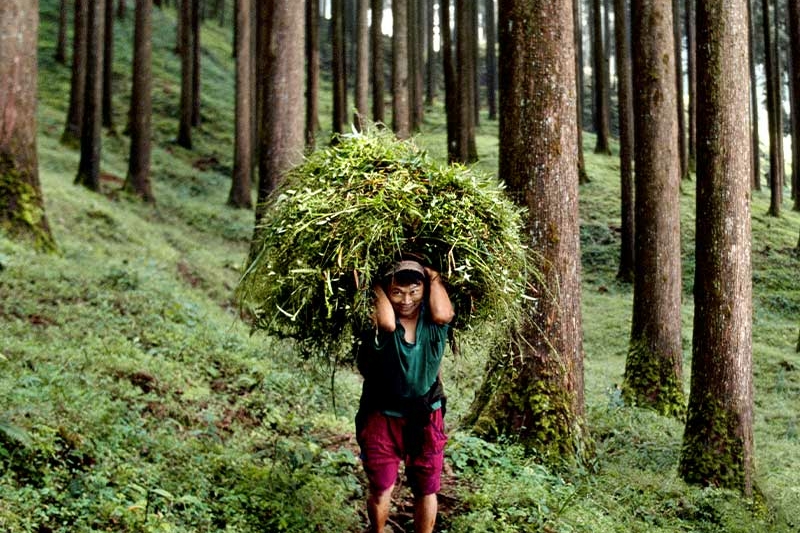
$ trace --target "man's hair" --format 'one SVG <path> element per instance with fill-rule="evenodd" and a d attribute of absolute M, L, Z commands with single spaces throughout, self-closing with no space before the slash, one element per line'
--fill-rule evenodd
<path fill-rule="evenodd" d="M 425 282 L 425 275 L 415 270 L 411 270 L 403 269 L 387 276 L 386 281 L 387 287 L 393 280 L 397 286 L 406 286 Z"/>

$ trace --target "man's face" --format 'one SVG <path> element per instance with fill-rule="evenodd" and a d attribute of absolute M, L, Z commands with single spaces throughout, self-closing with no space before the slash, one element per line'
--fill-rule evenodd
<path fill-rule="evenodd" d="M 392 281 L 389 286 L 388 297 L 396 314 L 400 318 L 414 318 L 418 312 L 424 297 L 424 285 L 420 282 L 416 282 L 409 285 L 399 285 Z"/>

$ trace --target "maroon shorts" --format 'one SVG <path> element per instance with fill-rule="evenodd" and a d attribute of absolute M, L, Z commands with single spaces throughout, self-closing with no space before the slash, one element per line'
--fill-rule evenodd
<path fill-rule="evenodd" d="M 437 493 L 440 488 L 440 477 L 443 466 L 443 453 L 447 438 L 444 429 L 443 418 L 441 408 L 431 412 L 430 423 L 425 427 L 421 453 L 410 457 L 406 452 L 403 440 L 403 429 L 407 421 L 405 418 L 389 416 L 379 412 L 371 413 L 357 436 L 361 451 L 361 457 L 372 491 L 380 493 L 393 486 L 396 482 L 400 462 L 405 461 L 405 468 L 411 490 L 415 496 L 423 496 Z"/>

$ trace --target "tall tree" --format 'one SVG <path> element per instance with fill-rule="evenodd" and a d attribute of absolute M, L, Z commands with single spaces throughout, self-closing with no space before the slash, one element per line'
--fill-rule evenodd
<path fill-rule="evenodd" d="M 582 33 L 583 29 L 582 10 L 583 0 L 573 0 L 573 10 L 575 49 L 576 89 L 576 124 L 578 153 L 577 164 L 578 162 L 579 184 L 584 184 L 590 181 L 585 164 L 583 149 L 583 112 L 584 86 L 583 65 L 584 61 L 583 56 L 583 37 Z"/>
<path fill-rule="evenodd" d="M 369 0 L 357 0 L 356 48 L 355 104 L 355 109 L 354 124 L 360 129 L 364 128 L 368 113 L 369 73 L 370 68 L 369 57 L 369 23 L 368 18 Z"/>
<path fill-rule="evenodd" d="M 306 120 L 305 131 L 307 148 L 313 149 L 316 142 L 316 134 L 320 127 L 319 120 L 320 65 L 320 0 L 306 0 L 306 112 Z M 249 24 L 249 20 L 242 23 Z M 236 45 L 237 51 L 240 45 Z"/>
<path fill-rule="evenodd" d="M 677 124 L 672 8 L 670 0 L 632 0 L 632 49 L 637 50 L 633 57 L 633 95 L 635 148 L 635 272 L 631 337 L 626 361 L 623 392 L 629 402 L 652 408 L 664 414 L 679 415 L 684 409 L 681 342 L 681 266 L 679 197 L 680 165 L 676 144 Z"/>
<path fill-rule="evenodd" d="M 434 31 L 435 27 L 434 18 L 435 11 L 434 0 L 425 0 L 426 13 L 425 18 L 426 40 L 426 96 L 425 101 L 428 106 L 433 105 L 438 88 L 437 81 L 436 54 L 434 44 Z"/>
<path fill-rule="evenodd" d="M 61 138 L 62 143 L 70 146 L 79 144 L 81 136 L 81 129 L 83 122 L 83 115 L 85 84 L 86 80 L 87 28 L 88 0 L 74 0 L 72 63 L 70 91 L 69 103 L 64 131 Z"/>
<path fill-rule="evenodd" d="M 56 61 L 62 64 L 66 64 L 67 33 L 68 17 L 68 0 L 60 0 L 59 5 L 59 15 L 58 30 L 54 57 Z"/>
<path fill-rule="evenodd" d="M 530 281 L 530 290 L 536 301 L 529 304 L 521 329 L 515 333 L 514 354 L 506 361 L 509 374 L 495 381 L 496 388 L 491 395 L 480 394 L 472 412 L 477 431 L 490 437 L 502 434 L 535 448 L 547 458 L 573 458 L 582 455 L 585 431 L 584 410 L 583 359 L 580 300 L 580 251 L 578 217 L 578 177 L 575 162 L 576 153 L 575 72 L 574 64 L 572 0 L 501 0 L 499 4 L 499 34 L 500 134 L 499 174 L 504 177 L 514 199 L 527 208 L 528 218 L 525 231 L 531 247 L 542 255 L 537 265 L 541 274 Z"/>
<path fill-rule="evenodd" d="M 344 0 L 332 0 L 332 13 L 331 20 L 332 42 L 333 114 L 332 132 L 335 134 L 344 132 L 344 126 L 347 121 L 347 100 L 346 63 L 344 11 Z"/>
<path fill-rule="evenodd" d="M 472 43 L 473 31 L 472 32 L 473 22 L 471 4 L 470 0 L 456 0 L 456 56 L 457 68 L 460 78 L 456 83 L 456 115 L 457 119 L 455 160 L 462 163 L 469 163 L 477 160 L 477 150 L 475 136 L 474 103 L 475 99 L 473 77 L 475 73 L 475 67 Z"/>
<path fill-rule="evenodd" d="M 497 120 L 496 90 L 497 84 L 496 38 L 495 5 L 494 0 L 485 0 L 484 8 L 485 10 L 485 23 L 484 21 L 486 40 L 486 83 L 488 114 L 488 120 Z"/>
<path fill-rule="evenodd" d="M 752 346 L 752 296 L 750 259 L 751 239 L 749 195 L 750 187 L 750 164 L 748 110 L 748 52 L 740 45 L 747 40 L 746 0 L 706 0 L 697 3 L 698 123 L 697 213 L 695 303 L 691 389 L 679 469 L 686 481 L 741 490 L 747 496 L 752 496 L 754 485 Z"/>
<path fill-rule="evenodd" d="M 252 69 L 252 0 L 235 0 L 235 22 L 237 29 L 235 42 L 236 52 L 236 81 L 234 162 L 231 186 L 228 198 L 228 204 L 236 208 L 252 208 L 252 185 L 253 151 L 252 143 L 253 137 L 251 116 L 253 112 Z M 319 6 L 317 0 L 310 0 L 307 4 Z M 306 135 L 309 135 L 307 119 L 306 126 Z"/>
<path fill-rule="evenodd" d="M 201 18 L 200 13 L 201 9 L 200 0 L 192 0 L 191 11 L 191 29 L 192 37 L 191 42 L 192 78 L 191 126 L 196 127 L 200 125 L 201 113 L 201 48 L 200 34 L 201 32 Z"/>
<path fill-rule="evenodd" d="M 87 22 L 87 45 L 86 74 L 83 115 L 83 122 L 81 130 L 80 157 L 78 172 L 74 182 L 95 191 L 100 191 L 100 180 L 102 88 L 103 56 L 103 34 L 105 2 L 98 1 L 89 3 Z"/>
<path fill-rule="evenodd" d="M 266 45 L 259 52 L 265 55 L 258 60 L 264 62 L 264 76 L 257 81 L 263 85 L 263 103 L 260 107 L 261 111 L 259 134 L 258 164 L 259 176 L 256 221 L 263 215 L 264 203 L 270 193 L 284 178 L 286 171 L 302 158 L 304 143 L 303 88 L 304 74 L 303 58 L 305 49 L 304 38 L 304 2 L 288 2 L 281 0 L 261 0 L 256 6 L 262 13 L 258 20 L 268 20 Z"/>
<path fill-rule="evenodd" d="M 798 180 L 800 180 L 800 0 L 788 0 L 789 6 L 789 22 L 791 49 L 791 67 L 790 74 L 792 83 L 790 84 L 792 105 L 792 144 L 793 156 L 792 173 L 794 198 L 793 209 L 800 212 L 800 194 L 798 194 Z"/>
<path fill-rule="evenodd" d="M 408 49 L 408 0 L 392 0 L 393 33 L 392 38 L 392 98 L 393 130 L 399 139 L 409 138 L 411 125 L 409 94 Z"/>
<path fill-rule="evenodd" d="M 676 110 L 678 121 L 678 148 L 680 168 L 680 174 L 682 179 L 689 179 L 688 155 L 687 150 L 687 133 L 683 93 L 683 82 L 684 80 L 682 62 L 682 39 L 680 9 L 681 4 L 680 0 L 672 0 L 673 20 L 675 68 L 676 96 Z"/>
<path fill-rule="evenodd" d="M 455 61 L 453 49 L 451 23 L 451 0 L 441 0 L 440 7 L 442 43 L 441 52 L 443 63 L 443 69 L 445 89 L 445 100 L 448 162 L 458 161 L 458 149 L 457 131 L 458 123 L 457 116 L 458 112 L 456 92 L 457 90 L 455 68 Z"/>
<path fill-rule="evenodd" d="M 371 0 L 371 21 L 370 36 L 372 84 L 372 119 L 377 123 L 381 123 L 385 121 L 384 88 L 384 64 L 382 24 L 383 8 L 384 0 Z"/>
<path fill-rule="evenodd" d="M 761 175 L 760 167 L 761 157 L 760 150 L 759 117 L 757 95 L 757 84 L 755 50 L 755 28 L 754 30 L 755 22 L 753 15 L 753 3 L 758 0 L 748 0 L 747 6 L 748 22 L 749 78 L 750 82 L 751 134 L 752 174 L 752 188 L 755 190 L 761 190 Z"/>
<path fill-rule="evenodd" d="M 763 27 L 765 59 L 765 82 L 767 97 L 767 112 L 769 135 L 769 181 L 771 192 L 771 200 L 768 214 L 776 217 L 780 216 L 782 197 L 783 172 L 781 160 L 780 145 L 782 141 L 782 136 L 779 113 L 781 113 L 780 95 L 780 85 L 778 81 L 777 63 L 775 39 L 773 35 L 773 25 L 771 21 L 770 0 L 762 0 Z"/>
<path fill-rule="evenodd" d="M 152 0 L 136 0 L 135 10 L 133 64 L 132 69 L 132 85 L 129 116 L 130 120 L 130 153 L 128 171 L 125 187 L 132 191 L 146 201 L 150 202 L 155 200 L 152 190 L 150 179 L 151 145 L 152 91 Z"/>
<path fill-rule="evenodd" d="M 593 7 L 592 12 L 593 18 L 592 25 L 593 29 L 592 52 L 593 66 L 592 70 L 593 90 L 593 97 L 595 112 L 595 126 L 596 138 L 595 153 L 611 154 L 610 143 L 610 111 L 607 105 L 608 101 L 608 87 L 606 83 L 608 67 L 604 50 L 602 0 L 593 0 Z"/>
<path fill-rule="evenodd" d="M 633 282 L 634 276 L 634 216 L 633 193 L 633 169 L 634 145 L 633 122 L 631 52 L 629 36 L 630 18 L 626 0 L 614 0 L 614 27 L 616 52 L 618 99 L 620 162 L 621 235 L 620 259 L 617 277 L 626 282 Z"/>
<path fill-rule="evenodd" d="M 113 67 L 114 45 L 114 0 L 106 0 L 105 11 L 103 53 L 102 111 L 101 118 L 102 126 L 110 130 L 114 129 L 113 120 L 113 105 L 112 101 L 113 91 Z"/>
<path fill-rule="evenodd" d="M 126 0 L 118 0 L 117 9 L 117 16 L 120 20 L 124 20 L 126 16 L 127 8 L 126 4 Z M 109 6 L 111 9 L 113 13 L 113 6 Z"/>
<path fill-rule="evenodd" d="M 179 49 L 181 68 L 180 118 L 177 144 L 188 149 L 192 149 L 192 110 L 193 98 L 192 94 L 193 84 L 192 32 L 191 32 L 193 0 L 179 0 L 179 32 L 180 42 Z"/>
<path fill-rule="evenodd" d="M 479 51 L 479 18 L 478 1 L 467 2 L 467 6 L 470 11 L 470 44 L 472 57 L 471 58 L 471 71 L 470 75 L 473 87 L 472 95 L 473 122 L 476 129 L 480 122 L 480 85 L 479 66 L 480 62 Z M 477 159 L 477 150 L 474 157 Z"/>
<path fill-rule="evenodd" d="M 408 65 L 409 105 L 409 122 L 411 131 L 417 131 L 421 125 L 422 119 L 422 77 L 421 79 L 422 67 L 419 52 L 421 50 L 419 37 L 418 0 L 407 0 L 407 8 L 408 22 L 406 27 L 408 32 Z"/>
<path fill-rule="evenodd" d="M 10 237 L 28 241 L 41 250 L 54 250 L 55 244 L 47 221 L 39 179 L 37 148 L 36 107 L 37 81 L 37 43 L 39 19 L 39 9 L 38 0 L 5 0 L 0 5 L 0 230 Z"/>
<path fill-rule="evenodd" d="M 696 52 L 696 33 L 694 0 L 685 0 L 684 13 L 686 32 L 687 54 L 688 104 L 687 115 L 688 113 L 687 130 L 688 141 L 687 150 L 687 164 L 690 171 L 694 171 L 696 166 Z"/>

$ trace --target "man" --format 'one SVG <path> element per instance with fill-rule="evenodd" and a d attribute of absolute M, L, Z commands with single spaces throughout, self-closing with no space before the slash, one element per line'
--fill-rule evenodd
<path fill-rule="evenodd" d="M 406 472 L 414 498 L 414 524 L 416 533 L 432 533 L 437 513 L 437 499 L 443 462 L 443 450 L 447 439 L 443 424 L 444 393 L 438 374 L 454 310 L 439 274 L 415 261 L 403 260 L 392 266 L 381 283 L 375 286 L 375 304 L 374 319 L 376 330 L 363 340 L 359 358 L 359 367 L 365 378 L 356 426 L 363 464 L 369 480 L 367 508 L 371 533 L 382 533 L 388 517 L 392 492 L 397 478 L 400 461 L 405 461 Z"/>

